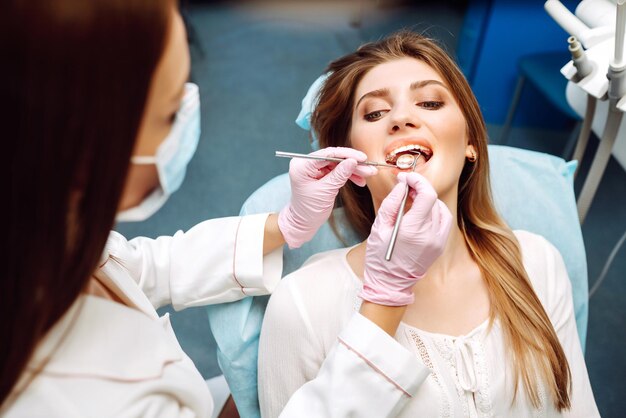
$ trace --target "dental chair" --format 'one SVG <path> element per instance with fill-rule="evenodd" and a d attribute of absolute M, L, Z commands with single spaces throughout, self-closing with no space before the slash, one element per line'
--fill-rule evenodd
<path fill-rule="evenodd" d="M 572 285 L 577 327 L 584 351 L 587 324 L 588 302 L 587 265 L 581 229 L 579 224 L 572 182 L 576 164 L 551 155 L 504 146 L 489 145 L 489 154 L 493 195 L 497 209 L 512 229 L 524 229 L 544 236 L 559 249 L 564 259 Z M 259 416 L 258 408 L 256 367 L 258 342 L 267 297 L 254 297 L 224 305 L 207 306 L 210 324 L 218 345 L 218 361 L 223 372 L 230 384 L 233 396 L 242 417 Z M 241 215 L 270 212 L 278 212 L 290 199 L 289 175 L 285 173 L 270 180 L 251 195 L 242 206 Z M 285 246 L 283 260 L 283 274 L 286 275 L 298 268 L 310 256 L 316 253 L 345 246 L 333 233 L 327 222 L 311 241 L 298 249 L 290 250 Z M 345 222 L 342 208 L 333 211 L 338 225 L 347 245 L 357 244 L 358 240 L 356 235 Z"/>

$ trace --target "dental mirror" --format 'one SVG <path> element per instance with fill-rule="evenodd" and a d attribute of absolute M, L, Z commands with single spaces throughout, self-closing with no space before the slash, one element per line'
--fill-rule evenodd
<path fill-rule="evenodd" d="M 403 170 L 412 168 L 416 162 L 416 158 L 417 159 L 415 154 L 409 153 L 411 154 L 405 154 L 398 156 L 398 157 L 395 163 L 398 168 Z"/>

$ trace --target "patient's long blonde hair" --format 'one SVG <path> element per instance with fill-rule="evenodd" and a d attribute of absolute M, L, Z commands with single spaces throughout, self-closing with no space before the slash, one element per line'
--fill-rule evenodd
<path fill-rule="evenodd" d="M 403 30 L 378 42 L 363 45 L 358 50 L 331 63 L 327 70 L 331 73 L 320 92 L 319 101 L 312 117 L 312 127 L 322 146 L 350 146 L 349 142 L 354 96 L 358 83 L 369 70 L 382 63 L 401 58 L 412 57 L 429 65 L 442 77 L 451 90 L 465 117 L 469 141 L 475 148 L 478 158 L 474 163 L 466 161 L 459 182 L 457 222 L 473 258 L 478 265 L 487 285 L 491 304 L 490 326 L 495 318 L 499 319 L 509 348 L 514 369 L 514 400 L 517 395 L 520 379 L 534 408 L 540 408 L 539 379 L 544 382 L 556 408 L 561 411 L 570 407 L 571 374 L 565 355 L 548 316 L 533 289 L 522 262 L 520 247 L 513 233 L 495 210 L 490 189 L 486 128 L 477 102 L 466 80 L 452 59 L 433 40 Z M 360 188 L 349 183 L 341 190 L 340 198 L 349 221 L 363 239 L 368 236 L 375 217 L 371 196 L 367 188 Z"/>

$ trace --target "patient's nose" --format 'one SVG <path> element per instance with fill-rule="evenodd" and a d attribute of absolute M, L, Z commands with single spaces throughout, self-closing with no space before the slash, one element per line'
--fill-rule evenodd
<path fill-rule="evenodd" d="M 390 121 L 390 129 L 391 133 L 396 133 L 396 132 L 408 129 L 415 129 L 420 127 L 422 122 L 417 114 L 414 110 L 412 104 L 408 105 L 404 104 L 399 106 L 392 110 Z"/>

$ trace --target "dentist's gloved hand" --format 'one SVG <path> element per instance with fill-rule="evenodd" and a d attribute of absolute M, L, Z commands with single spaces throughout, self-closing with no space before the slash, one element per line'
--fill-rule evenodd
<path fill-rule="evenodd" d="M 363 288 L 360 294 L 361 299 L 385 306 L 403 306 L 413 303 L 414 297 L 412 289 L 416 282 L 423 277 L 430 266 L 443 252 L 452 223 L 452 215 L 444 203 L 437 199 L 437 194 L 428 181 L 418 173 L 411 172 L 398 174 L 399 182 L 381 204 L 370 235 L 367 240 Z M 403 216 L 391 260 L 385 261 L 385 255 L 399 210 L 404 193 L 406 183 L 410 186 L 409 195 L 413 200 L 412 206 Z"/>
<path fill-rule="evenodd" d="M 291 160 L 289 172 L 291 187 L 291 202 L 279 212 L 278 221 L 279 229 L 290 248 L 297 248 L 311 239 L 331 214 L 339 189 L 349 180 L 360 186 L 365 186 L 365 177 L 375 174 L 377 169 L 371 166 L 357 165 L 357 161 L 364 161 L 368 158 L 365 153 L 349 148 L 337 147 L 335 148 L 325 148 L 310 154 L 319 156 L 349 158 L 339 163 L 326 161 L 295 158 Z"/>

